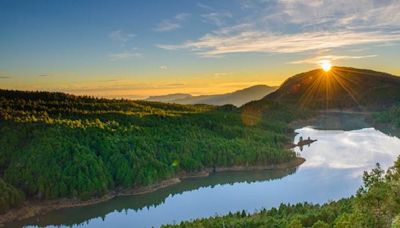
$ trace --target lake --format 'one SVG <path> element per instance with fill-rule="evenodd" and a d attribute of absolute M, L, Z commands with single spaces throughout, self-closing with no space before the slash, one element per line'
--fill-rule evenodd
<path fill-rule="evenodd" d="M 322 203 L 354 195 L 362 183 L 362 173 L 373 168 L 378 161 L 385 170 L 391 166 L 400 153 L 400 139 L 370 127 L 363 119 L 363 115 L 335 114 L 326 114 L 304 126 L 298 128 L 294 140 L 296 144 L 302 136 L 305 140 L 309 137 L 318 140 L 307 147 L 293 149 L 307 160 L 298 168 L 276 171 L 227 172 L 213 174 L 208 177 L 189 179 L 185 180 L 178 184 L 145 195 L 119 197 L 103 203 L 83 207 L 57 210 L 45 215 L 10 224 L 11 228 L 24 226 L 33 227 L 41 226 L 56 227 L 155 227 L 168 223 L 178 223 L 183 220 L 220 215 L 243 210 L 254 212 L 263 208 L 269 208 L 278 206 L 282 203 L 296 203 L 301 202 Z"/>

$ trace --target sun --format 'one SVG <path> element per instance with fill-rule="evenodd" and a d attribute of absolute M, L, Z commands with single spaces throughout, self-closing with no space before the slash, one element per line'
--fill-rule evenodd
<path fill-rule="evenodd" d="M 322 60 L 324 61 L 320 61 L 319 63 L 321 67 L 325 72 L 329 72 L 331 69 L 332 68 L 332 64 L 331 64 L 330 60 Z"/>

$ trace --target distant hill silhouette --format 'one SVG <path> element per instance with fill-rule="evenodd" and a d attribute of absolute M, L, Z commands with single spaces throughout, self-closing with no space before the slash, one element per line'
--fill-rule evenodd
<path fill-rule="evenodd" d="M 390 106 L 396 103 L 400 103 L 400 77 L 394 76 L 390 74 L 369 70 L 344 67 L 334 67 L 328 72 L 318 69 L 296 75 L 288 79 L 281 85 L 279 89 L 257 102 L 251 102 L 261 104 L 267 101 L 276 101 L 281 103 L 298 105 L 302 107 L 328 109 L 371 108 L 382 108 Z"/>
<path fill-rule="evenodd" d="M 201 104 L 220 105 L 231 104 L 236 106 L 240 106 L 246 103 L 254 100 L 258 100 L 264 97 L 277 89 L 277 87 L 273 87 L 265 85 L 256 85 L 251 87 L 225 94 L 211 95 L 193 96 L 189 94 L 180 93 L 161 96 L 152 96 L 146 99 L 146 101 L 156 101 L 169 103 L 186 104 Z"/>
<path fill-rule="evenodd" d="M 193 96 L 190 94 L 180 93 L 177 93 L 173 94 L 164 95 L 156 96 L 151 96 L 144 100 L 149 101 L 154 101 L 159 102 L 172 103 L 177 100 L 182 99 L 192 98 Z"/>

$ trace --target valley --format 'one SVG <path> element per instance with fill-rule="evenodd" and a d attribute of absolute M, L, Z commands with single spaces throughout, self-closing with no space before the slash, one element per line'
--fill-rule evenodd
<path fill-rule="evenodd" d="M 400 24 L 400 0 L 195 0 L 148 0 L 144 1 L 116 0 L 0 0 L 0 228 L 261 228 L 400 228 Z"/>
<path fill-rule="evenodd" d="M 328 83 L 337 90 L 341 85 L 335 78 L 338 74 L 314 76 L 328 73 L 314 70 L 289 79 L 276 91 L 258 101 L 252 101 L 239 108 L 229 105 L 220 106 L 202 105 L 184 105 L 145 101 L 113 100 L 46 92 L 0 91 L 1 118 L 0 139 L 3 150 L 0 159 L 5 196 L 2 202 L 3 215 L 0 216 L 2 224 L 21 219 L 13 224 L 17 227 L 27 222 L 35 224 L 35 220 L 52 221 L 52 216 L 81 210 L 86 207 L 96 208 L 103 204 L 112 204 L 121 197 L 133 197 L 134 201 L 162 192 L 187 183 L 186 179 L 198 176 L 200 183 L 216 175 L 223 175 L 227 171 L 252 173 L 257 176 L 257 172 L 276 173 L 299 169 L 301 171 L 290 171 L 292 177 L 303 179 L 302 173 L 308 166 L 343 170 L 354 172 L 332 156 L 336 150 L 351 156 L 353 149 L 347 149 L 339 139 L 348 136 L 338 136 L 337 142 L 332 138 L 338 132 L 342 134 L 359 134 L 362 140 L 370 141 L 371 145 L 365 144 L 362 150 L 366 152 L 372 149 L 367 160 L 360 164 L 356 175 L 342 191 L 336 190 L 316 201 L 310 198 L 297 198 L 293 201 L 278 200 L 279 202 L 294 203 L 307 202 L 324 203 L 353 195 L 361 184 L 362 171 L 371 169 L 376 162 L 384 162 L 383 168 L 387 169 L 397 156 L 391 148 L 396 148 L 397 138 L 392 138 L 370 127 L 370 123 L 384 123 L 397 126 L 397 107 L 382 111 L 390 104 L 395 104 L 398 99 L 395 89 L 387 89 L 387 95 L 374 95 L 361 99 L 359 103 L 343 103 L 350 99 L 351 93 L 332 98 L 328 92 L 316 91 L 318 99 L 311 96 L 310 103 L 304 103 L 304 97 L 313 92 L 315 83 Z M 365 82 L 365 88 L 375 90 L 369 85 L 381 83 L 384 88 L 389 80 L 391 87 L 396 88 L 399 78 L 381 73 L 353 69 L 355 79 Z M 185 214 L 179 221 L 213 215 L 218 212 L 224 214 L 244 207 L 240 206 L 228 208 L 204 209 L 203 215 Z M 309 153 L 314 149 L 328 153 L 324 157 L 333 160 L 317 165 Z M 253 212 L 266 207 L 271 208 L 279 205 L 265 201 L 262 205 L 253 203 L 246 210 Z M 317 141 L 291 150 L 289 145 L 299 143 L 299 137 Z M 157 226 L 175 221 L 174 217 L 165 216 L 161 223 L 136 224 L 140 226 Z M 384 150 L 390 153 L 390 157 L 381 160 L 376 152 Z M 334 67 L 331 72 L 347 71 L 347 77 L 353 77 L 347 68 Z M 200 191 L 203 187 L 194 187 L 191 191 L 183 190 L 182 194 L 193 191 Z M 322 100 L 327 100 L 325 108 L 319 108 Z M 267 182 L 261 180 L 253 183 L 275 183 L 274 179 Z M 385 141 L 395 140 L 385 149 Z M 323 136 L 327 134 L 332 134 L 326 143 Z M 313 136 L 313 129 L 323 131 Z M 298 135 L 292 140 L 294 127 Z M 333 181 L 335 177 L 321 177 Z M 162 207 L 165 203 L 159 203 L 155 208 Z M 142 211 L 145 204 L 135 210 Z M 314 157 L 322 159 L 318 152 Z M 244 193 L 241 195 L 253 195 L 256 193 Z M 293 80 L 297 80 L 293 91 Z M 313 128 L 307 128 L 307 124 L 312 124 Z M 147 210 L 150 216 L 154 210 Z M 89 217 L 97 217 L 97 212 Z M 61 220 L 58 225 L 66 225 Z M 326 172 L 317 169 L 316 173 Z M 314 176 L 308 173 L 308 178 Z M 359 79 L 365 77 L 369 80 Z"/>
<path fill-rule="evenodd" d="M 207 177 L 193 178 L 186 179 L 179 183 L 144 195 L 128 196 L 121 196 L 99 204 L 75 208 L 57 210 L 37 217 L 10 224 L 10 227 L 19 227 L 23 224 L 43 226 L 55 225 L 60 226 L 71 226 L 96 227 L 97 221 L 101 221 L 108 226 L 114 226 L 119 223 L 129 224 L 142 227 L 156 227 L 166 224 L 178 223 L 182 221 L 217 215 L 225 215 L 229 213 L 244 210 L 248 213 L 255 213 L 277 207 L 281 208 L 280 204 L 294 205 L 305 202 L 316 204 L 322 204 L 354 195 L 362 184 L 362 177 L 364 170 L 369 170 L 375 167 L 375 163 L 379 162 L 383 170 L 389 168 L 400 154 L 392 148 L 400 147 L 400 139 L 385 134 L 373 128 L 366 121 L 363 115 L 351 114 L 326 114 L 317 118 L 308 125 L 298 128 L 293 143 L 298 142 L 300 137 L 310 137 L 319 140 L 303 149 L 297 148 L 293 150 L 307 160 L 300 167 L 279 170 L 220 172 L 211 174 Z M 221 220 L 228 224 L 234 220 L 228 217 Z M 355 145 L 361 140 L 367 142 L 360 147 Z M 216 221 L 210 220 L 207 226 L 215 226 Z M 267 220 L 263 220 L 263 224 L 273 224 Z M 155 214 L 163 214 L 155 220 Z M 342 119 L 349 120 L 340 125 Z M 245 216 L 242 222 L 248 222 Z M 198 219 L 198 223 L 207 222 Z M 185 204 L 181 201 L 191 202 Z M 198 209 L 189 210 L 194 207 Z"/>

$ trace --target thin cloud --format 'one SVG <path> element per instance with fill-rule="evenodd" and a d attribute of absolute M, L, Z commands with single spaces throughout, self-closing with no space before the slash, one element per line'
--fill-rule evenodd
<path fill-rule="evenodd" d="M 400 9 L 400 2 L 396 0 L 379 1 L 377 0 L 354 0 L 350 2 L 346 0 L 326 1 L 302 1 L 280 0 L 274 9 L 275 10 L 279 9 L 279 13 L 275 14 L 276 19 L 285 20 L 288 22 L 304 26 L 314 27 L 317 25 L 326 25 L 325 27 L 356 29 L 364 28 L 368 29 L 375 28 L 393 28 L 393 26 L 398 28 L 400 21 L 400 17 L 398 13 Z"/>
<path fill-rule="evenodd" d="M 181 14 L 177 14 L 174 18 L 170 19 L 166 19 L 161 21 L 154 29 L 155 31 L 160 32 L 164 32 L 176 30 L 180 28 L 181 28 L 182 24 L 190 14 L 184 13 L 179 13 Z"/>
<path fill-rule="evenodd" d="M 182 87 L 186 85 L 187 84 L 181 83 L 169 83 L 171 84 L 166 84 L 165 86 L 166 88 L 175 87 Z"/>
<path fill-rule="evenodd" d="M 107 79 L 103 80 L 99 80 L 96 82 L 120 82 L 123 80 L 119 79 Z"/>
<path fill-rule="evenodd" d="M 131 59 L 139 58 L 143 57 L 143 54 L 138 52 L 132 51 L 125 51 L 118 53 L 110 54 L 109 57 L 111 61 L 115 61 Z"/>
<path fill-rule="evenodd" d="M 11 77 L 9 76 L 0 76 L 0 79 L 11 79 Z"/>
<path fill-rule="evenodd" d="M 203 22 L 204 22 L 216 25 L 217 26 L 222 26 L 227 24 L 228 19 L 232 18 L 233 16 L 229 11 L 225 10 L 219 11 L 210 6 L 199 3 L 198 4 L 197 6 L 207 12 L 201 15 Z"/>
<path fill-rule="evenodd" d="M 160 70 L 168 70 L 168 67 L 164 65 L 162 65 L 161 67 L 160 65 Z"/>
<path fill-rule="evenodd" d="M 68 85 L 60 90 L 71 92 L 94 92 L 115 91 L 121 91 L 142 90 L 146 90 L 169 89 L 182 88 L 186 85 L 183 83 L 135 83 L 125 80 L 125 81 L 121 80 L 113 82 L 104 82 L 104 84 L 92 86 L 83 85 Z"/>
<path fill-rule="evenodd" d="M 49 77 L 49 75 L 47 74 L 41 74 L 37 76 L 41 77 Z"/>
<path fill-rule="evenodd" d="M 394 41 L 400 41 L 400 33 L 390 33 L 384 34 L 377 32 L 356 32 L 352 31 L 332 32 L 311 32 L 292 34 L 275 34 L 254 30 L 245 30 L 233 33 L 221 31 L 211 34 L 207 34 L 196 41 L 187 41 L 186 43 L 178 45 L 158 45 L 158 47 L 169 50 L 184 49 L 188 49 L 204 56 L 210 56 L 221 55 L 231 53 L 259 52 L 276 53 L 297 53 L 315 50 L 336 48 L 353 45 Z"/>
<path fill-rule="evenodd" d="M 197 6 L 202 9 L 209 10 L 213 10 L 214 8 L 208 5 L 201 3 L 197 3 Z"/>
<path fill-rule="evenodd" d="M 322 61 L 330 60 L 331 61 L 347 59 L 360 59 L 377 57 L 377 55 L 368 55 L 358 56 L 340 55 L 326 55 L 324 56 L 320 56 L 312 58 L 290 62 L 292 64 L 312 64 L 319 63 Z"/>
<path fill-rule="evenodd" d="M 229 75 L 231 73 L 221 72 L 217 72 L 212 75 L 217 78 Z"/>
<path fill-rule="evenodd" d="M 251 0 L 240 0 L 239 3 L 240 3 L 240 7 L 243 9 L 251 9 L 256 7 L 257 1 Z"/>
<path fill-rule="evenodd" d="M 124 32 L 121 30 L 115 30 L 117 31 L 112 31 L 109 35 L 109 37 L 112 41 L 117 42 L 123 44 L 124 44 L 130 41 L 134 38 L 136 37 L 136 35 L 132 33 L 128 33 Z"/>
<path fill-rule="evenodd" d="M 251 7 L 251 12 L 243 17 L 234 19 L 239 23 L 229 25 L 207 33 L 196 39 L 186 41 L 179 44 L 157 44 L 159 48 L 170 50 L 185 49 L 206 57 L 213 57 L 233 53 L 259 52 L 264 53 L 297 53 L 344 47 L 362 44 L 368 44 L 397 43 L 400 39 L 400 1 L 396 0 L 379 1 L 369 0 L 355 0 L 350 3 L 346 0 L 326 1 L 296 1 L 292 0 L 252 1 L 240 1 L 244 13 Z"/>
<path fill-rule="evenodd" d="M 222 26 L 226 24 L 227 19 L 228 19 L 232 18 L 232 14 L 229 12 L 226 11 L 222 12 L 212 12 L 205 14 L 201 15 L 204 21 L 215 25 L 218 26 Z"/>

